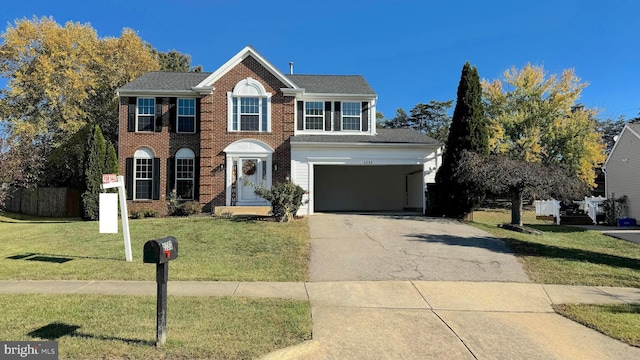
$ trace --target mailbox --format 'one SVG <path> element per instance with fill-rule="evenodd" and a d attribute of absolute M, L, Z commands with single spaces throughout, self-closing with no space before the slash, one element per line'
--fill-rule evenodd
<path fill-rule="evenodd" d="M 178 257 L 178 243 L 176 238 L 171 236 L 163 238 L 147 241 L 143 248 L 143 262 L 148 263 L 163 264 Z"/>

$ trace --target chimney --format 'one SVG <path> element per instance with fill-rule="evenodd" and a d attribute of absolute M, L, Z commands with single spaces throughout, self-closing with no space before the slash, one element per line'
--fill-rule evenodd
<path fill-rule="evenodd" d="M 294 62 L 289 62 L 289 65 L 290 75 L 294 74 L 293 73 L 293 68 Z"/>

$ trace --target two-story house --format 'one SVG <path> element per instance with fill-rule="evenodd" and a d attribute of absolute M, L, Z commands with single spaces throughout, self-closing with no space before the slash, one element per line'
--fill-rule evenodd
<path fill-rule="evenodd" d="M 440 165 L 442 145 L 433 139 L 409 129 L 376 129 L 376 94 L 361 75 L 301 75 L 283 73 L 248 45 L 214 72 L 190 73 L 149 72 L 118 89 L 120 103 L 119 162 L 120 172 L 125 175 L 130 209 L 151 208 L 166 214 L 168 196 L 174 188 L 182 199 L 199 201 L 206 213 L 222 206 L 268 205 L 265 200 L 255 196 L 251 183 L 268 187 L 277 182 L 292 181 L 308 191 L 307 204 L 298 211 L 302 215 L 323 211 L 397 211 L 405 209 L 424 210 L 426 183 L 434 180 L 436 168 Z"/>

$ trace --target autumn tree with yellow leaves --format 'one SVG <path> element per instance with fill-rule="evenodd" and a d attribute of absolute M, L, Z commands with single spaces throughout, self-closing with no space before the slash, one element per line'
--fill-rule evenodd
<path fill-rule="evenodd" d="M 490 136 L 489 144 L 492 153 L 504 155 L 512 159 L 547 165 L 562 165 L 570 168 L 587 185 L 594 186 L 595 170 L 605 159 L 605 145 L 600 134 L 597 130 L 596 111 L 577 105 L 581 92 L 588 84 L 580 80 L 571 69 L 563 71 L 561 75 L 547 75 L 542 66 L 528 65 L 519 70 L 514 67 L 504 73 L 504 80 L 482 81 L 483 94 Z"/>
<path fill-rule="evenodd" d="M 0 95 L 0 114 L 3 120 L 11 123 L 12 135 L 19 137 L 31 137 L 54 148 L 61 145 L 86 125 L 100 125 L 108 139 L 113 142 L 117 140 L 118 116 L 115 89 L 149 70 L 158 70 L 160 65 L 146 44 L 130 29 L 124 29 L 120 37 L 99 38 L 95 30 L 88 24 L 69 22 L 62 26 L 49 17 L 17 20 L 2 33 L 2 43 L 0 47 L 0 76 L 7 79 L 7 85 Z"/>

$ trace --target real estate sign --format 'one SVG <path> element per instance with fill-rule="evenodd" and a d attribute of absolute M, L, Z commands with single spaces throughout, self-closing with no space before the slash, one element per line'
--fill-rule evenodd
<path fill-rule="evenodd" d="M 120 204 L 125 253 L 126 261 L 131 262 L 132 258 L 131 246 L 128 219 L 128 213 L 126 200 L 124 176 L 112 174 L 103 174 L 103 180 L 102 189 L 117 188 L 118 190 L 118 194 L 110 194 L 104 193 L 100 194 L 100 231 L 101 233 L 104 225 L 106 231 L 108 229 L 112 231 L 115 223 L 115 230 L 111 233 L 117 233 L 117 203 L 114 204 L 115 198 L 106 196 L 104 198 L 103 195 L 114 195 L 120 199 Z M 105 223 L 103 226 L 103 211 L 105 212 Z M 104 199 L 104 210 L 103 207 L 103 197 Z M 113 220 L 115 216 L 115 221 Z"/>

